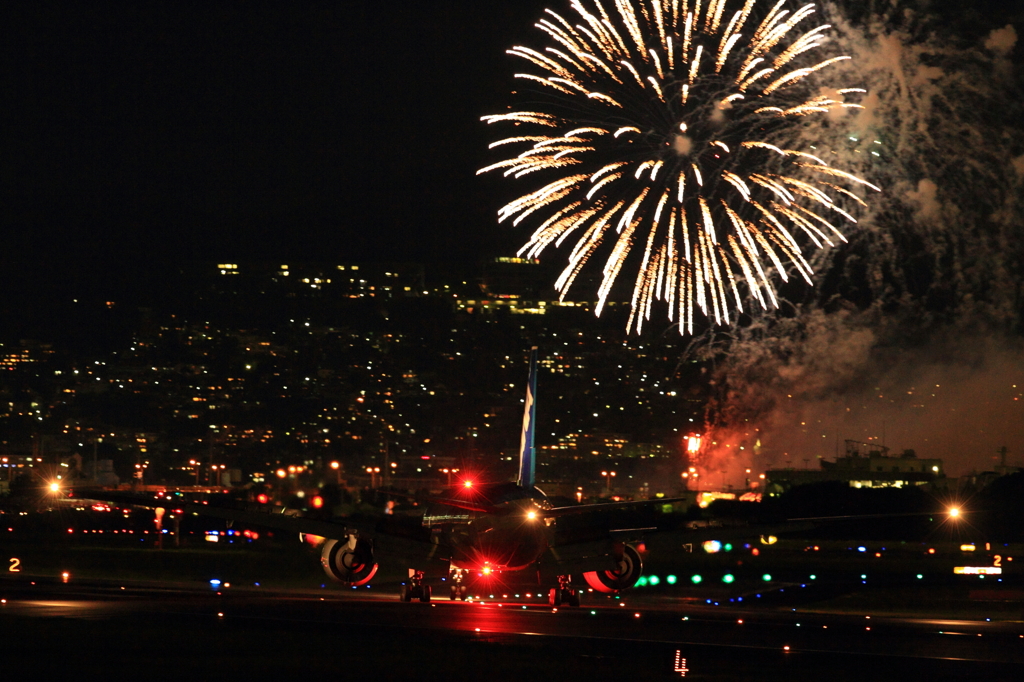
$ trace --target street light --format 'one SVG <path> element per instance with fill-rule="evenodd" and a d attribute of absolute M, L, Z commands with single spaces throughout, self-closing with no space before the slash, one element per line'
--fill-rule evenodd
<path fill-rule="evenodd" d="M 335 472 L 336 476 L 336 484 L 340 486 L 340 463 L 337 461 L 332 461 L 329 466 Z"/>
<path fill-rule="evenodd" d="M 366 472 L 370 474 L 371 478 L 371 488 L 376 488 L 376 477 L 380 472 L 380 467 L 366 467 Z"/>
<path fill-rule="evenodd" d="M 606 485 L 609 492 L 611 491 L 611 478 L 616 476 L 616 471 L 602 471 L 600 474 L 606 478 Z"/>

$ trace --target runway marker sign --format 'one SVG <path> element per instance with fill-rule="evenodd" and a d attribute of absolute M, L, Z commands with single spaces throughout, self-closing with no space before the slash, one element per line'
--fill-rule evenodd
<path fill-rule="evenodd" d="M 961 575 L 998 575 L 1002 574 L 1002 568 L 998 566 L 989 567 L 987 566 L 963 566 L 959 567 L 954 567 L 954 574 Z"/>
<path fill-rule="evenodd" d="M 676 650 L 675 659 L 673 671 L 679 673 L 681 677 L 685 677 L 689 670 L 687 667 L 687 659 L 681 657 L 681 650 Z"/>

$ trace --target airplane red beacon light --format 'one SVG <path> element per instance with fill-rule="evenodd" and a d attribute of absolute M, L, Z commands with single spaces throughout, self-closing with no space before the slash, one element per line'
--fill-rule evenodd
<path fill-rule="evenodd" d="M 314 508 L 319 509 L 323 507 L 324 502 L 321 496 L 318 495 L 313 497 L 311 503 Z"/>

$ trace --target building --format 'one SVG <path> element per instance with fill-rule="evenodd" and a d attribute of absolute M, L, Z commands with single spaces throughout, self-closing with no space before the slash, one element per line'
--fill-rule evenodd
<path fill-rule="evenodd" d="M 891 456 L 888 448 L 874 444 L 846 440 L 846 456 L 836 458 L 834 462 L 820 460 L 821 469 L 771 469 L 765 472 L 766 492 L 771 496 L 777 495 L 797 485 L 834 481 L 846 482 L 850 487 L 863 488 L 904 487 L 927 484 L 944 476 L 942 459 L 918 459 L 914 450 L 907 450 L 897 456 Z"/>

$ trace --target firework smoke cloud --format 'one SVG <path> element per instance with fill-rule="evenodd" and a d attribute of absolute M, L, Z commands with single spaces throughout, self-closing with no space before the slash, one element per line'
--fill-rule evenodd
<path fill-rule="evenodd" d="M 959 16 L 940 16 L 931 4 L 914 0 L 866 2 L 854 17 L 827 4 L 835 46 L 854 60 L 835 66 L 839 78 L 859 77 L 866 90 L 858 114 L 849 120 L 851 144 L 833 146 L 835 164 L 887 188 L 858 215 L 859 227 L 847 244 L 815 261 L 820 284 L 800 299 L 781 300 L 782 311 L 695 341 L 694 355 L 712 363 L 713 398 L 707 417 L 708 441 L 731 446 L 706 453 L 711 469 L 766 468 L 834 456 L 843 439 L 869 441 L 944 459 L 951 474 L 993 468 L 1006 446 L 1011 464 L 1024 464 L 1024 283 L 1024 103 L 1017 28 L 996 16 L 990 25 L 970 25 Z M 826 120 L 809 121 L 804 134 L 814 137 L 828 133 Z"/>

